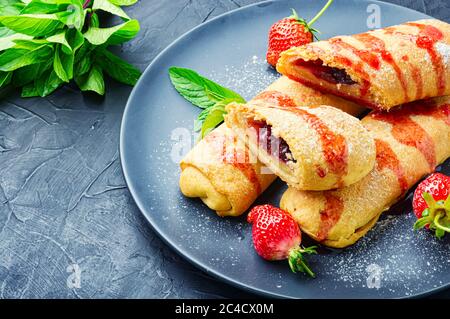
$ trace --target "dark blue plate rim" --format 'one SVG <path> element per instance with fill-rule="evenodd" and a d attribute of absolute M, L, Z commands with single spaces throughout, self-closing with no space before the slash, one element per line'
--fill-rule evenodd
<path fill-rule="evenodd" d="M 124 128 L 137 91 L 143 88 L 142 80 L 167 52 L 180 41 L 191 33 L 196 31 L 202 28 L 206 28 L 209 24 L 226 16 L 232 15 L 252 7 L 273 3 L 275 0 L 266 0 L 237 8 L 217 16 L 191 29 L 180 36 L 159 53 L 146 68 L 130 94 L 125 107 L 121 123 L 120 133 L 119 150 L 120 161 L 126 184 L 130 192 L 133 199 L 141 212 L 152 228 L 161 239 L 179 255 L 191 264 L 208 274 L 237 288 L 262 296 L 272 298 L 292 298 L 292 297 L 263 290 L 242 283 L 218 272 L 198 260 L 187 252 L 181 249 L 171 241 L 170 236 L 161 231 L 157 225 L 153 221 L 149 212 L 141 201 L 137 191 L 134 187 L 129 173 L 127 164 L 124 158 L 126 134 Z M 441 286 L 419 293 L 409 296 L 400 297 L 396 299 L 422 298 L 443 290 L 450 287 L 450 282 Z M 418 12 L 415 10 L 398 5 L 376 0 L 371 0 L 370 3 L 376 3 L 411 11 Z"/>

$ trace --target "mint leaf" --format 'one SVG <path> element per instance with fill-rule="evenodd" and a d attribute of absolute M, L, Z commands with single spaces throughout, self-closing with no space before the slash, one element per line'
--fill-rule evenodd
<path fill-rule="evenodd" d="M 92 12 L 90 26 L 92 27 L 99 28 L 100 24 L 98 15 L 94 12 L 93 14 Z"/>
<path fill-rule="evenodd" d="M 12 35 L 16 33 L 16 32 L 13 31 L 5 27 L 2 27 L 1 25 L 0 30 L 0 38 L 7 37 Z"/>
<path fill-rule="evenodd" d="M 0 0 L 0 15 L 18 15 L 25 5 L 22 1 L 18 0 Z"/>
<path fill-rule="evenodd" d="M 129 16 L 118 6 L 112 3 L 107 0 L 94 0 L 93 7 L 92 5 L 92 10 L 101 10 L 115 15 L 125 19 L 130 20 Z"/>
<path fill-rule="evenodd" d="M 83 3 L 82 0 L 65 0 L 71 4 L 67 7 L 66 11 L 56 13 L 57 18 L 63 23 L 69 27 L 74 27 L 78 30 L 81 31 L 83 27 L 85 19 L 85 11 L 83 7 Z"/>
<path fill-rule="evenodd" d="M 39 96 L 35 83 L 34 82 L 23 86 L 21 94 L 21 97 L 35 97 Z"/>
<path fill-rule="evenodd" d="M 4 36 L 0 37 L 0 51 L 2 51 L 10 48 L 14 46 L 15 44 L 14 40 L 25 39 L 32 39 L 32 37 L 24 34 L 19 33 L 15 33 L 15 32 L 6 28 L 0 28 L 0 29 L 6 29 L 10 31 L 8 33 L 4 32 Z"/>
<path fill-rule="evenodd" d="M 38 63 L 23 67 L 15 71 L 13 77 L 13 85 L 17 87 L 23 86 L 30 83 L 34 82 L 34 80 L 42 76 L 45 72 L 49 71 L 52 67 L 53 62 L 51 59 L 47 59 L 45 62 Z"/>
<path fill-rule="evenodd" d="M 54 13 L 65 10 L 66 7 L 67 9 L 67 5 L 59 3 L 56 1 L 51 2 L 43 0 L 43 1 L 38 0 L 34 0 L 30 2 L 19 12 L 22 14 L 36 14 L 34 13 L 40 14 L 44 13 L 45 14 L 49 14 Z"/>
<path fill-rule="evenodd" d="M 76 52 L 75 57 L 75 64 L 79 62 L 85 55 L 92 51 L 94 47 L 88 42 L 86 40 Z"/>
<path fill-rule="evenodd" d="M 53 64 L 54 70 L 57 75 L 61 80 L 65 82 L 69 82 L 73 77 L 73 72 L 74 56 L 72 53 L 66 54 L 62 49 L 61 45 L 58 45 L 56 50 L 55 51 L 54 62 Z"/>
<path fill-rule="evenodd" d="M 97 46 L 105 44 L 114 45 L 120 44 L 128 41 L 135 37 L 139 31 L 140 28 L 137 20 L 130 20 L 124 23 L 113 27 L 107 28 L 102 28 L 90 27 L 86 33 L 84 33 L 84 37 L 92 44 Z"/>
<path fill-rule="evenodd" d="M 76 78 L 75 79 L 77 84 L 82 91 L 91 91 L 95 92 L 100 95 L 104 95 L 105 87 L 101 68 L 97 65 L 93 65 L 90 72 Z"/>
<path fill-rule="evenodd" d="M 15 43 L 14 49 L 20 49 L 33 50 L 43 46 L 44 45 L 49 45 L 50 47 L 50 43 L 47 40 L 43 39 L 36 39 L 30 38 L 32 39 L 16 39 L 12 41 Z"/>
<path fill-rule="evenodd" d="M 35 81 L 35 85 L 37 92 L 39 96 L 43 97 L 47 96 L 55 91 L 63 82 L 57 75 L 54 70 L 49 70 L 40 77 Z"/>
<path fill-rule="evenodd" d="M 54 62 L 50 59 L 48 59 L 43 62 L 28 65 L 19 69 L 14 72 L 13 81 L 13 85 L 17 87 L 19 86 L 23 86 L 33 81 L 52 68 Z"/>
<path fill-rule="evenodd" d="M 44 61 L 50 57 L 52 53 L 52 48 L 47 45 L 43 45 L 31 51 L 24 49 L 18 49 L 12 48 L 5 51 L 0 56 L 0 71 L 13 71 L 19 68 Z"/>
<path fill-rule="evenodd" d="M 175 67 L 171 67 L 169 70 L 170 79 L 176 90 L 187 100 L 193 104 L 201 108 L 206 108 L 211 107 L 217 103 L 226 99 L 232 99 L 237 102 L 244 103 L 246 102 L 239 94 L 216 83 L 200 75 L 196 72 L 190 69 Z"/>
<path fill-rule="evenodd" d="M 201 129 L 201 138 L 203 138 L 210 132 L 214 129 L 221 123 L 224 121 L 224 115 L 226 114 L 225 107 L 228 103 L 233 102 L 233 100 L 228 100 L 228 99 L 217 103 L 209 109 L 206 117 L 203 122 Z"/>
<path fill-rule="evenodd" d="M 129 6 L 134 4 L 139 0 L 110 0 L 108 1 L 116 5 L 127 6 Z"/>
<path fill-rule="evenodd" d="M 91 53 L 87 53 L 82 57 L 76 65 L 75 68 L 74 72 L 77 77 L 86 73 L 91 69 L 92 63 Z"/>
<path fill-rule="evenodd" d="M 171 81 L 175 88 L 182 96 L 193 104 L 203 109 L 194 125 L 194 131 L 201 130 L 201 139 L 205 136 L 212 130 L 224 121 L 225 106 L 232 102 L 245 103 L 244 98 L 237 93 L 214 82 L 200 75 L 196 72 L 190 69 L 175 67 L 169 69 L 169 76 Z"/>
<path fill-rule="evenodd" d="M 141 74 L 140 70 L 135 67 L 124 60 L 105 49 L 96 52 L 97 56 L 96 61 L 109 76 L 118 81 L 125 84 L 131 85 L 135 85 Z"/>
<path fill-rule="evenodd" d="M 69 54 L 73 53 L 72 52 L 72 49 L 66 38 L 66 33 L 67 32 L 63 31 L 47 38 L 46 39 L 48 42 L 57 43 L 61 44 L 63 49 L 64 53 Z"/>
<path fill-rule="evenodd" d="M 23 86 L 29 83 L 35 81 L 33 80 L 37 77 L 40 67 L 40 63 L 30 65 L 26 66 L 19 69 L 14 72 L 13 81 L 13 85 L 17 87 Z"/>
<path fill-rule="evenodd" d="M 0 23 L 12 30 L 21 33 L 32 36 L 44 36 L 52 33 L 58 29 L 62 28 L 62 23 L 60 22 L 55 14 L 23 14 L 25 15 L 13 16 L 0 16 Z"/>
<path fill-rule="evenodd" d="M 84 43 L 84 38 L 81 32 L 76 29 L 70 29 L 66 31 L 66 38 L 69 44 L 73 51 L 77 51 Z"/>
<path fill-rule="evenodd" d="M 13 72 L 0 72 L 0 88 L 1 88 L 5 86 L 11 82 Z"/>

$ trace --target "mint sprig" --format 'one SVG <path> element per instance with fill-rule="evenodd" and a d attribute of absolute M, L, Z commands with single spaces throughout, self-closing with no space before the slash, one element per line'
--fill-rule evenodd
<path fill-rule="evenodd" d="M 135 85 L 141 73 L 137 68 L 109 51 L 109 46 L 121 44 L 135 38 L 140 28 L 138 21 L 130 18 L 120 6 L 136 4 L 135 0 L 0 0 L 0 88 L 10 84 L 16 87 L 22 87 L 22 97 L 47 96 L 65 83 L 74 81 L 82 91 L 91 91 L 103 95 L 105 92 L 104 73 L 118 81 L 130 85 Z M 117 26 L 103 27 L 98 15 L 99 11 L 118 16 L 123 22 Z"/>
<path fill-rule="evenodd" d="M 232 102 L 245 103 L 245 99 L 237 93 L 210 80 L 190 69 L 175 67 L 169 68 L 169 77 L 174 87 L 179 94 L 194 105 L 203 109 L 197 119 L 194 129 L 201 132 L 201 139 L 205 136 L 222 122 L 226 113 L 225 106 Z"/>

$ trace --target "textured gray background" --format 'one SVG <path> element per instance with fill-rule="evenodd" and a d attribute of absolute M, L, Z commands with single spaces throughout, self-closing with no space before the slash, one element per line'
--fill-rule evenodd
<path fill-rule="evenodd" d="M 109 82 L 105 99 L 80 93 L 68 85 L 46 99 L 21 99 L 15 91 L 3 96 L 0 103 L 0 298 L 114 298 L 118 297 L 145 298 L 179 298 L 253 297 L 251 295 L 219 282 L 196 269 L 174 253 L 154 234 L 136 207 L 125 185 L 118 157 L 118 145 L 120 122 L 125 104 L 131 88 Z M 180 35 L 197 25 L 215 16 L 244 5 L 256 2 L 251 0 L 143 0 L 127 10 L 130 15 L 140 20 L 142 30 L 134 41 L 120 48 L 121 54 L 143 70 L 159 52 Z M 448 0 L 393 0 L 388 2 L 400 4 L 450 22 L 450 4 Z M 81 288 L 68 288 L 67 280 L 71 273 L 66 271 L 70 264 L 78 264 L 81 270 Z M 450 297 L 450 290 L 439 295 Z"/>

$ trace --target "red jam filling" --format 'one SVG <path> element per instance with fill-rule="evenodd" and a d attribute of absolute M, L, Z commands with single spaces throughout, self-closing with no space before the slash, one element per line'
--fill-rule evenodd
<path fill-rule="evenodd" d="M 332 84 L 341 84 L 352 85 L 358 83 L 354 81 L 350 77 L 345 70 L 333 67 L 330 67 L 322 64 L 324 63 L 320 59 L 318 60 L 311 61 L 297 60 L 296 65 L 308 70 L 316 77 L 324 80 Z"/>
<path fill-rule="evenodd" d="M 288 145 L 284 139 L 272 135 L 272 126 L 263 121 L 248 120 L 248 125 L 256 130 L 257 138 L 257 142 L 260 148 L 264 149 L 267 153 L 277 158 L 281 161 L 285 163 L 289 161 L 297 162 L 290 156 L 291 152 Z M 272 149 L 275 145 L 277 149 Z"/>

